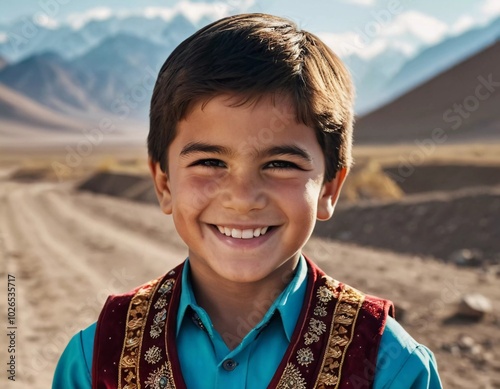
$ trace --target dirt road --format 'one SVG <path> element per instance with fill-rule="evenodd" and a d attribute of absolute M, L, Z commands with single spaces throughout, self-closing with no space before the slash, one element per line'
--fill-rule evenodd
<path fill-rule="evenodd" d="M 82 194 L 75 195 L 64 187 L 49 183 L 23 184 L 9 182 L 0 184 L 0 224 L 1 237 L 0 256 L 5 259 L 1 279 L 6 279 L 6 273 L 16 276 L 17 334 L 17 382 L 11 387 L 48 388 L 56 361 L 72 334 L 94 322 L 107 295 L 129 289 L 161 274 L 184 258 L 186 252 L 181 242 L 171 232 L 173 228 L 169 219 L 151 207 L 144 208 L 106 198 L 95 200 L 92 195 Z M 2 368 L 2 388 L 6 371 Z M 161 239 L 157 238 L 160 230 L 164 232 Z M 1 303 L 5 305 L 6 299 L 2 298 Z M 7 309 L 2 306 L 2 314 Z"/>
<path fill-rule="evenodd" d="M 72 185 L 42 182 L 22 183 L 5 180 L 0 182 L 0 246 L 2 290 L 4 290 L 8 273 L 16 277 L 16 383 L 7 382 L 6 371 L 3 367 L 0 374 L 1 388 L 17 388 L 49 388 L 57 360 L 72 334 L 95 321 L 107 294 L 126 291 L 163 273 L 186 257 L 186 249 L 174 231 L 173 223 L 157 207 L 73 190 Z M 500 388 L 500 319 L 495 315 L 480 323 L 465 323 L 450 321 L 461 294 L 470 291 L 482 293 L 493 301 L 495 312 L 499 312 L 500 291 L 498 278 L 489 278 L 474 270 L 462 269 L 428 259 L 372 250 L 313 238 L 305 250 L 329 274 L 364 291 L 394 300 L 398 306 L 407 308 L 403 324 L 416 339 L 431 347 L 437 356 L 442 376 L 448 388 Z M 465 336 L 471 337 L 480 350 L 477 355 L 448 351 Z M 0 306 L 2 314 L 7 311 L 5 296 L 2 291 Z M 2 367 L 5 360 L 5 336 L 2 336 Z"/>

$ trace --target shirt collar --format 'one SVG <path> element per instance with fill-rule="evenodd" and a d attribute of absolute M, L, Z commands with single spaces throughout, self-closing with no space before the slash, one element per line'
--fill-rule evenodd
<path fill-rule="evenodd" d="M 307 282 L 307 265 L 303 256 L 301 255 L 293 278 L 287 286 L 275 300 L 257 327 L 263 327 L 268 324 L 271 319 L 274 315 L 279 317 L 288 340 L 290 341 L 302 308 Z M 181 293 L 177 317 L 176 336 L 181 329 L 184 318 L 192 309 L 197 315 L 197 320 L 199 324 L 206 328 L 210 335 L 212 335 L 212 324 L 206 312 L 197 304 L 191 284 L 189 259 L 187 259 L 183 268 L 181 284 Z M 279 311 L 279 315 L 275 315 L 275 311 Z"/>
<path fill-rule="evenodd" d="M 269 311 L 270 313 L 275 305 L 277 311 L 279 312 L 288 341 L 291 341 L 292 336 L 303 305 L 306 287 L 307 271 L 307 265 L 302 255 L 301 255 L 293 278 L 277 299 L 275 301 Z"/>

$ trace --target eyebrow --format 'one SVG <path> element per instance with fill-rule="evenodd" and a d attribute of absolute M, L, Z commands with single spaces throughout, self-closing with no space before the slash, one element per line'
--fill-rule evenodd
<path fill-rule="evenodd" d="M 234 155 L 233 150 L 224 146 L 211 144 L 203 142 L 190 142 L 183 147 L 180 153 L 180 156 L 187 156 L 196 153 L 212 153 L 220 155 Z M 290 156 L 297 156 L 309 162 L 312 162 L 312 158 L 308 152 L 299 146 L 291 144 L 292 145 L 282 145 L 269 147 L 258 153 L 260 155 L 268 157 L 289 155 Z"/>
<path fill-rule="evenodd" d="M 212 153 L 222 155 L 231 155 L 234 153 L 228 148 L 223 146 L 210 144 L 202 142 L 190 142 L 183 147 L 180 153 L 180 156 L 188 156 L 189 154 L 200 153 Z"/>
<path fill-rule="evenodd" d="M 308 162 L 312 162 L 312 158 L 308 152 L 302 148 L 296 145 L 282 145 L 278 146 L 274 146 L 264 150 L 264 155 L 268 156 L 287 155 L 296 156 L 300 157 Z"/>

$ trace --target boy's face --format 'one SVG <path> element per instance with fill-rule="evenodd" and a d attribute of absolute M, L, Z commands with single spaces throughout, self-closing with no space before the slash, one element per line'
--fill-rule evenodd
<path fill-rule="evenodd" d="M 177 134 L 168 151 L 168 174 L 164 174 L 157 164 L 150 164 L 161 206 L 165 214 L 172 214 L 177 231 L 189 248 L 189 257 L 193 272 L 213 282 L 257 282 L 272 276 L 287 273 L 295 264 L 314 227 L 316 219 L 328 219 L 331 215 L 346 172 L 342 170 L 332 182 L 323 183 L 325 169 L 324 156 L 313 129 L 295 121 L 294 111 L 288 99 L 277 97 L 274 106 L 270 97 L 264 97 L 254 105 L 231 107 L 231 97 L 226 95 L 213 98 L 202 109 L 201 104 L 195 105 L 186 118 L 178 123 Z"/>

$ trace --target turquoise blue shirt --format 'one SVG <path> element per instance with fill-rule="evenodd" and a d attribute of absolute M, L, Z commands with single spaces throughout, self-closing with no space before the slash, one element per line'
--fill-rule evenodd
<path fill-rule="evenodd" d="M 257 324 L 241 321 L 241 330 L 247 334 L 238 346 L 232 350 L 227 347 L 222 335 L 215 330 L 207 313 L 196 302 L 189 277 L 189 265 L 187 261 L 182 276 L 182 290 L 177 321 L 177 347 L 180 364 L 187 387 L 191 389 L 240 388 L 254 389 L 267 387 L 287 349 L 300 313 L 305 294 L 307 282 L 307 265 L 302 257 L 294 277 Z M 377 360 L 374 389 L 390 388 L 435 389 L 442 388 L 437 371 L 436 361 L 431 351 L 419 344 L 393 319 L 389 318 L 382 337 Z M 73 337 L 61 357 L 54 376 L 53 389 L 90 389 L 93 346 L 96 325 L 95 323 Z M 258 311 L 256 306 L 256 316 L 261 317 Z"/>

